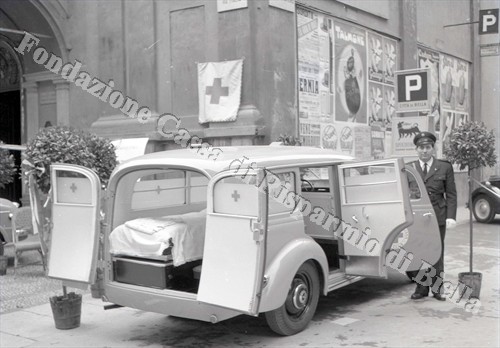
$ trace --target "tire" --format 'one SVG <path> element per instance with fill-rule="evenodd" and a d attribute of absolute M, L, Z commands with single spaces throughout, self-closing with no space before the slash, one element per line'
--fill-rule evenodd
<path fill-rule="evenodd" d="M 472 207 L 474 216 L 477 221 L 483 223 L 489 223 L 494 219 L 495 215 L 494 203 L 492 199 L 488 196 L 484 194 L 480 194 L 474 198 Z"/>
<path fill-rule="evenodd" d="M 272 311 L 264 313 L 268 325 L 275 333 L 286 336 L 295 334 L 305 329 L 313 317 L 317 307 L 320 291 L 320 281 L 317 269 L 311 262 L 305 262 L 298 270 L 293 279 L 284 304 L 280 307 Z"/>

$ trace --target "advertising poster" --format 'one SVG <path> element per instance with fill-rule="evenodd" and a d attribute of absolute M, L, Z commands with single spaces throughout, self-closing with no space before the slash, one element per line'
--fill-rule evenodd
<path fill-rule="evenodd" d="M 384 81 L 386 84 L 395 85 L 395 71 L 398 70 L 398 62 L 397 45 L 397 41 L 383 37 L 383 61 Z"/>
<path fill-rule="evenodd" d="M 394 156 L 415 156 L 415 147 L 413 140 L 416 134 L 422 131 L 428 131 L 428 117 L 418 116 L 416 117 L 393 117 L 393 129 L 392 134 L 393 144 L 392 148 Z"/>
<path fill-rule="evenodd" d="M 452 57 L 444 55 L 441 55 L 440 70 L 441 103 L 442 109 L 450 110 L 454 110 L 455 108 L 456 89 L 455 86 L 458 85 L 458 77 L 456 76 L 457 66 L 456 68 L 457 61 Z"/>
<path fill-rule="evenodd" d="M 354 126 L 352 125 L 347 125 L 343 126 L 339 126 L 338 130 L 340 130 L 339 134 L 340 142 L 340 149 L 342 153 L 342 154 L 354 156 Z"/>
<path fill-rule="evenodd" d="M 456 80 L 458 80 L 456 96 L 456 100 L 455 109 L 458 112 L 462 112 L 469 113 L 469 95 L 470 97 L 469 88 L 469 63 L 460 59 L 456 59 L 457 62 L 455 66 L 457 71 L 455 72 Z"/>
<path fill-rule="evenodd" d="M 355 155 L 356 159 L 361 160 L 367 160 L 372 159 L 371 142 L 371 126 L 358 125 L 354 127 L 355 141 Z"/>
<path fill-rule="evenodd" d="M 381 127 L 373 126 L 371 128 L 371 151 L 372 151 L 371 155 L 373 159 L 381 159 L 385 158 L 385 133 L 384 131 Z"/>
<path fill-rule="evenodd" d="M 321 122 L 333 122 L 333 106 L 332 81 L 332 34 L 333 21 L 325 16 L 320 16 L 319 19 L 320 24 L 319 37 L 320 50 L 319 53 L 319 82 L 320 104 L 320 112 Z"/>
<path fill-rule="evenodd" d="M 366 80 L 366 31 L 348 24 L 338 22 L 334 22 L 334 53 L 336 81 L 335 116 L 336 121 L 361 123 L 362 124 L 367 124 Z"/>
<path fill-rule="evenodd" d="M 430 70 L 430 83 L 431 105 L 431 112 L 430 116 L 434 117 L 434 128 L 436 132 L 439 132 L 440 124 L 441 107 L 440 106 L 440 85 L 439 80 L 440 68 L 440 56 L 438 52 L 431 50 L 426 48 L 418 47 L 418 68 L 426 68 Z M 428 112 L 421 112 L 420 115 L 423 116 L 428 115 Z"/>
<path fill-rule="evenodd" d="M 384 57 L 382 40 L 382 36 L 375 34 L 371 32 L 368 32 L 368 70 L 368 78 L 370 81 L 383 82 L 384 80 L 384 64 L 383 59 Z"/>
<path fill-rule="evenodd" d="M 299 61 L 299 70 L 298 74 L 299 78 L 299 117 L 302 118 L 319 121 L 320 111 L 320 104 L 319 83 L 318 79 L 319 73 L 319 67 L 318 63 L 314 64 Z"/>
<path fill-rule="evenodd" d="M 306 10 L 302 10 L 297 13 L 298 37 L 298 80 L 299 91 L 298 95 L 299 99 L 299 118 L 319 121 L 320 113 L 320 94 L 319 90 L 320 62 L 319 18 L 318 15 Z"/>
<path fill-rule="evenodd" d="M 384 107 L 383 98 L 383 85 L 379 83 L 369 82 L 368 88 L 369 92 L 368 104 L 369 120 L 369 125 L 372 126 L 372 125 L 377 126 L 384 127 L 384 115 L 383 105 Z"/>
<path fill-rule="evenodd" d="M 373 81 L 380 82 L 384 82 L 384 64 L 383 60 L 384 56 L 384 51 L 382 47 L 382 36 L 376 34 L 369 31 L 368 34 L 368 80 Z"/>
<path fill-rule="evenodd" d="M 328 149 L 336 151 L 340 151 L 339 133 L 338 132 L 336 128 L 333 124 L 323 124 L 321 127 L 321 147 L 325 149 Z"/>
<path fill-rule="evenodd" d="M 313 123 L 305 122 L 301 120 L 299 124 L 300 137 L 302 142 L 302 146 L 320 147 L 320 138 L 321 132 L 319 124 Z"/>
<path fill-rule="evenodd" d="M 393 118 L 396 114 L 396 106 L 395 108 L 396 102 L 395 89 L 393 86 L 385 85 L 383 87 L 383 96 L 384 100 L 383 101 L 384 105 L 383 110 L 383 116 L 384 124 L 386 131 L 391 131 L 392 127 L 392 122 Z"/>

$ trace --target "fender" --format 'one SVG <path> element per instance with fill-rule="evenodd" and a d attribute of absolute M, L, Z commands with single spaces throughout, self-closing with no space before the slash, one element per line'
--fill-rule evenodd
<path fill-rule="evenodd" d="M 319 275 L 323 289 L 323 294 L 327 296 L 328 290 L 328 264 L 326 256 L 322 248 L 311 238 L 300 238 L 292 241 L 284 246 L 272 261 L 266 269 L 265 274 L 269 280 L 267 284 L 262 291 L 262 297 L 259 312 L 266 312 L 280 307 L 285 301 L 291 283 L 294 276 L 301 265 L 308 260 L 313 260 L 320 266 Z"/>

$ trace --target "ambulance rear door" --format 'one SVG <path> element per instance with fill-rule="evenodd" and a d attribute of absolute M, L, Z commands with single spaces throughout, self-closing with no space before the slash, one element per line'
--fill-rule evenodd
<path fill-rule="evenodd" d="M 63 280 L 63 284 L 82 289 L 86 289 L 88 285 L 94 281 L 95 277 L 99 237 L 100 199 L 100 181 L 97 175 L 91 170 L 82 166 L 62 164 L 55 164 L 51 166 L 52 214 L 52 228 L 48 260 L 48 277 Z"/>
<path fill-rule="evenodd" d="M 247 314 L 254 315 L 258 314 L 265 262 L 266 246 L 268 200 L 267 189 L 267 181 L 263 169 L 251 170 L 242 175 L 237 175 L 232 171 L 216 175 L 209 183 L 207 205 L 207 219 L 203 260 L 199 288 L 197 296 L 198 301 L 209 304 L 235 310 Z"/>

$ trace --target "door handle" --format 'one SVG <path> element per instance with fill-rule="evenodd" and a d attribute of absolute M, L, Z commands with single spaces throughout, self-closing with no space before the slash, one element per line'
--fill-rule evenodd
<path fill-rule="evenodd" d="M 424 217 L 428 217 L 432 216 L 432 213 L 430 212 L 426 213 L 423 214 Z"/>
<path fill-rule="evenodd" d="M 362 214 L 367 220 L 369 217 L 369 215 L 365 213 L 365 207 L 362 207 Z"/>
<path fill-rule="evenodd" d="M 352 221 L 353 220 L 357 223 L 360 221 L 356 218 L 357 217 L 353 215 L 352 217 Z"/>

